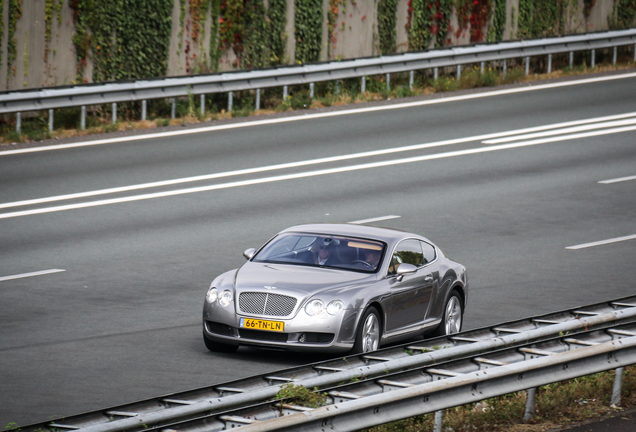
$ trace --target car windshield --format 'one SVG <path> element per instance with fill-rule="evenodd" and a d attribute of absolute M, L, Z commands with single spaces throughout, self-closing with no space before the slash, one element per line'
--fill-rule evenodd
<path fill-rule="evenodd" d="M 375 240 L 343 236 L 305 233 L 287 233 L 277 236 L 259 251 L 252 261 L 267 263 L 282 263 L 308 266 L 329 267 L 364 272 L 375 272 L 380 266 L 386 247 L 385 243 Z"/>

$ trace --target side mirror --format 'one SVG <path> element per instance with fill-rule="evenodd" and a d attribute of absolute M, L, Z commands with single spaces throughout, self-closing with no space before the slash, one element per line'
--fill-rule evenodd
<path fill-rule="evenodd" d="M 248 248 L 243 252 L 243 256 L 248 260 L 251 260 L 255 254 L 256 250 L 255 248 Z"/>
<path fill-rule="evenodd" d="M 397 280 L 401 282 L 405 275 L 412 274 L 416 272 L 417 271 L 417 267 L 411 264 L 405 263 L 403 263 L 398 266 L 397 271 Z"/>

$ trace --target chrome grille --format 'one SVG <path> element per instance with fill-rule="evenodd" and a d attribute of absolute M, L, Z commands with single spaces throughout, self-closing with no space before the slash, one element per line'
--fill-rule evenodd
<path fill-rule="evenodd" d="M 250 314 L 274 316 L 287 316 L 292 313 L 297 303 L 297 299 L 293 297 L 283 295 L 260 292 L 244 292 L 239 295 L 239 308 L 241 312 Z"/>

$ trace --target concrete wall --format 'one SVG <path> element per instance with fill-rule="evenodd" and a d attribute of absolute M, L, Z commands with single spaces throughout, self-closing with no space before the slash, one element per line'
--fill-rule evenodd
<path fill-rule="evenodd" d="M 376 1 L 358 1 L 356 2 L 348 1 L 346 8 L 340 5 L 339 11 L 336 22 L 337 24 L 333 35 L 337 42 L 331 43 L 331 54 L 329 59 L 336 59 L 366 57 L 378 54 L 377 17 L 377 8 Z M 328 5 L 328 0 L 324 3 Z"/>
<path fill-rule="evenodd" d="M 18 21 L 15 35 L 17 42 L 17 57 L 10 70 L 7 65 L 8 1 L 4 2 L 2 14 L 4 29 L 0 46 L 0 91 L 73 84 L 76 78 L 76 55 L 72 40 L 75 30 L 71 10 L 67 0 L 63 0 L 61 23 L 53 16 L 52 33 L 47 62 L 45 59 L 45 0 L 25 0 L 22 5 L 22 16 Z M 327 26 L 327 13 L 330 0 L 323 0 L 324 23 L 322 28 L 323 38 L 321 60 L 328 60 L 374 56 L 379 54 L 377 0 L 348 0 L 339 4 L 339 11 L 335 33 L 336 43 L 330 43 Z M 198 40 L 193 40 L 189 7 L 187 6 L 183 29 L 179 23 L 179 0 L 174 0 L 172 36 L 169 49 L 168 76 L 178 76 L 208 71 L 211 19 L 211 10 L 205 17 Z M 583 15 L 583 0 L 578 0 L 578 4 L 573 9 L 566 26 L 566 31 L 572 33 L 605 30 L 613 7 L 613 0 L 597 0 L 589 20 L 585 21 Z M 399 0 L 397 12 L 397 50 L 402 53 L 408 49 L 408 36 L 406 30 L 408 0 Z M 296 40 L 294 36 L 294 2 L 303 0 L 287 0 L 287 46 L 286 59 L 289 64 L 293 64 Z M 518 0 L 507 0 L 507 16 L 504 40 L 515 39 L 517 31 Z M 230 49 L 222 55 L 219 70 L 233 70 L 236 66 L 236 54 Z M 84 69 L 85 82 L 90 82 L 92 77 L 92 63 L 89 57 Z M 459 45 L 469 43 L 468 35 L 458 37 L 451 35 L 452 45 Z M 457 29 L 457 20 L 454 14 L 451 19 L 452 28 Z"/>
<path fill-rule="evenodd" d="M 45 0 L 30 0 L 23 2 L 22 15 L 18 21 L 15 33 L 17 56 L 10 69 L 8 65 L 8 1 L 4 2 L 4 9 L 2 15 L 4 19 L 4 31 L 2 36 L 0 70 L 0 90 L 62 85 L 74 83 L 75 71 L 76 58 L 72 43 L 72 38 L 75 30 L 73 24 L 71 11 L 66 0 L 62 9 L 60 25 L 58 24 L 57 15 L 53 15 L 51 40 L 48 47 L 48 56 L 45 62 Z"/>

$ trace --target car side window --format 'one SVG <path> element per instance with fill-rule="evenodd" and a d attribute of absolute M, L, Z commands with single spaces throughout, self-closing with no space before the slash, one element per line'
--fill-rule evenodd
<path fill-rule="evenodd" d="M 398 266 L 403 263 L 411 264 L 420 267 L 425 264 L 424 255 L 419 241 L 412 239 L 401 241 L 396 248 L 392 257 L 388 274 L 396 274 Z"/>
<path fill-rule="evenodd" d="M 425 242 L 421 242 L 421 244 L 424 256 L 425 263 L 429 263 L 435 260 L 436 256 L 435 248 L 431 245 Z"/>

